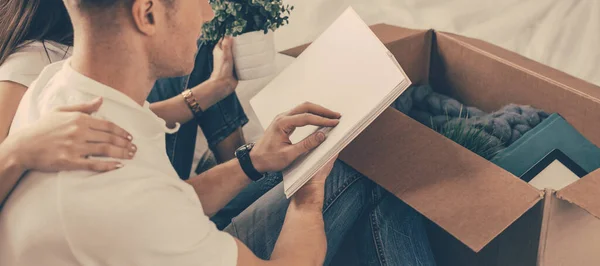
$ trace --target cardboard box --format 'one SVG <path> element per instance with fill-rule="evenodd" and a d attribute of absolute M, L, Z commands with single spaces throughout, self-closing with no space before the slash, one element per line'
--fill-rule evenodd
<path fill-rule="evenodd" d="M 560 265 L 592 266 L 600 264 L 600 209 L 600 169 L 559 191 L 539 191 L 513 175 L 396 110 L 389 108 L 348 147 L 341 153 L 340 158 L 391 192 L 431 220 L 428 232 L 439 265 L 496 265 L 500 266 L 535 265 L 549 266 Z M 429 30 L 415 30 L 380 24 L 371 28 L 396 57 L 414 84 L 429 83 L 440 92 L 456 98 L 466 104 L 475 106 L 485 111 L 493 111 L 508 103 L 527 104 L 552 112 L 558 112 L 595 145 L 600 145 L 600 88 L 591 84 L 498 47 L 482 41 L 448 33 Z M 308 46 L 304 45 L 282 52 L 296 57 Z"/>

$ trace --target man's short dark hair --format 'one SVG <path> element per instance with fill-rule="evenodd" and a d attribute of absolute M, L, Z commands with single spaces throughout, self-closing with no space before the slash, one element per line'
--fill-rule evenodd
<path fill-rule="evenodd" d="M 76 1 L 78 2 L 80 8 L 106 8 L 115 6 L 118 4 L 129 4 L 133 1 L 131 0 L 80 0 Z"/>
<path fill-rule="evenodd" d="M 132 4 L 133 0 L 78 0 L 79 7 L 82 8 L 107 8 L 114 7 L 118 5 L 130 6 Z M 173 1 L 175 0 L 159 0 L 164 3 L 168 6 L 170 7 Z"/>

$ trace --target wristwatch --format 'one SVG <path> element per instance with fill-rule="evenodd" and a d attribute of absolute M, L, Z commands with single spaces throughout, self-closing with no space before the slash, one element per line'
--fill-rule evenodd
<path fill-rule="evenodd" d="M 256 181 L 260 180 L 264 175 L 264 174 L 257 171 L 254 166 L 251 160 L 250 156 L 250 152 L 255 144 L 253 143 L 249 143 L 242 146 L 235 151 L 234 155 L 238 160 L 243 171 L 251 180 Z"/>

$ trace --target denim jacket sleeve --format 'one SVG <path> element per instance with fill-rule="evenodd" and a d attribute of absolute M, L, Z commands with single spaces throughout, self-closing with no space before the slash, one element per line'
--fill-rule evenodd
<path fill-rule="evenodd" d="M 174 167 L 182 179 L 188 179 L 192 166 L 198 126 L 202 129 L 210 148 L 212 148 L 232 133 L 238 128 L 246 124 L 248 119 L 235 93 L 234 93 L 204 111 L 202 117 L 197 118 L 182 125 L 177 133 L 166 135 L 167 153 Z M 207 80 L 212 72 L 213 64 L 212 52 L 213 47 L 198 41 L 198 52 L 196 56 L 194 68 L 191 74 L 187 76 L 167 78 L 161 79 L 157 81 L 148 97 L 148 101 L 152 103 L 178 96 L 186 89 L 194 87 L 202 83 Z"/>

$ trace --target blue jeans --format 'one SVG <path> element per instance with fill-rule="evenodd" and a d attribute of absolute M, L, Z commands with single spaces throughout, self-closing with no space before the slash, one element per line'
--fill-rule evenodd
<path fill-rule="evenodd" d="M 347 165 L 338 160 L 326 182 L 323 213 L 328 246 L 325 265 L 331 265 L 334 256 L 347 235 L 351 230 L 357 234 L 356 239 L 360 246 L 358 250 L 358 265 L 377 265 L 428 266 L 435 264 L 425 229 L 422 216 L 406 204 Z M 248 246 L 259 258 L 269 259 L 283 224 L 289 202 L 283 192 L 283 184 L 280 183 L 235 217 L 229 226 L 224 229 L 238 238 Z"/>
<path fill-rule="evenodd" d="M 196 141 L 198 126 L 201 128 L 211 149 L 238 129 L 247 123 L 248 119 L 235 92 L 204 111 L 202 116 L 198 118 L 181 125 L 180 130 L 176 133 L 166 135 L 166 139 L 167 153 L 173 166 L 180 177 L 185 180 L 188 179 L 192 166 Z M 185 89 L 194 87 L 207 80 L 212 72 L 212 65 L 213 61 L 212 54 L 213 46 L 207 45 L 198 40 L 198 52 L 195 59 L 195 65 L 192 73 L 188 76 L 161 79 L 156 82 L 148 98 L 149 103 L 156 102 L 179 96 Z"/>

